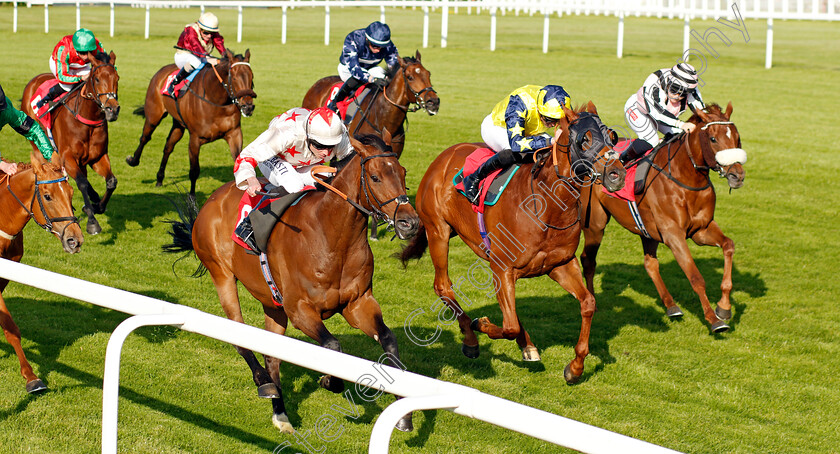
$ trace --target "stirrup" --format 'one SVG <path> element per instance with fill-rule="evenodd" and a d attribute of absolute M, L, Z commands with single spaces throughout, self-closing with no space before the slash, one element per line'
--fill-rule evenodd
<path fill-rule="evenodd" d="M 255 236 L 253 229 L 247 217 L 241 221 L 233 233 L 250 249 L 245 249 L 248 254 L 255 255 L 259 255 L 260 251 L 256 243 Z"/>

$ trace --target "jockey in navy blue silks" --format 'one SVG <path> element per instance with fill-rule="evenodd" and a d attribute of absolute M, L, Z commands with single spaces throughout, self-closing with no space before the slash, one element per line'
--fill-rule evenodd
<path fill-rule="evenodd" d="M 391 34 L 390 29 L 386 24 L 377 21 L 372 23 L 365 28 L 352 31 L 345 39 L 338 69 L 339 76 L 344 83 L 335 96 L 328 104 L 329 109 L 337 111 L 336 104 L 350 95 L 359 87 L 366 83 L 372 83 L 384 89 L 387 84 L 385 70 L 378 65 L 384 59 L 389 69 L 398 64 L 398 50 L 391 41 Z"/>

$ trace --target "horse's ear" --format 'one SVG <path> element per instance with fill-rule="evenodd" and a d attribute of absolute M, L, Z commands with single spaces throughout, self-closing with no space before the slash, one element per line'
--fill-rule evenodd
<path fill-rule="evenodd" d="M 598 115 L 597 109 L 593 102 L 590 100 L 587 104 L 585 110 L 590 113 L 596 115 Z"/>
<path fill-rule="evenodd" d="M 731 101 L 730 101 L 727 106 L 726 110 L 724 114 L 728 121 L 731 117 L 732 111 L 733 111 L 733 107 Z"/>
<path fill-rule="evenodd" d="M 419 51 L 420 50 L 416 50 L 415 57 L 418 62 L 421 62 L 421 55 Z"/>
<path fill-rule="evenodd" d="M 356 152 L 358 154 L 361 156 L 366 156 L 366 149 L 364 145 L 359 141 L 354 138 L 355 137 L 350 136 L 349 138 L 352 147 Z"/>
<path fill-rule="evenodd" d="M 578 119 L 578 115 L 574 110 L 564 107 L 563 106 L 563 110 L 565 114 L 565 119 L 566 119 L 568 123 L 570 123 Z"/>
<path fill-rule="evenodd" d="M 226 48 L 225 51 L 224 57 L 228 58 L 227 59 L 232 61 L 234 56 L 234 55 L 232 52 L 229 48 Z"/>
<path fill-rule="evenodd" d="M 406 63 L 404 59 L 400 56 L 398 56 L 398 63 L 400 67 L 405 67 L 406 65 Z"/>
<path fill-rule="evenodd" d="M 390 147 L 392 143 L 392 135 L 388 130 L 388 129 L 383 127 L 382 133 L 381 137 L 387 146 Z"/>
<path fill-rule="evenodd" d="M 41 171 L 43 166 L 48 162 L 43 156 L 41 152 L 33 149 L 30 153 L 30 160 L 33 166 L 36 171 Z"/>
<path fill-rule="evenodd" d="M 245 60 L 244 61 L 248 62 L 250 58 L 250 48 L 246 49 L 244 56 Z"/>
<path fill-rule="evenodd" d="M 116 56 L 113 50 L 112 50 L 109 55 L 109 62 L 112 66 L 113 65 L 115 64 Z"/>

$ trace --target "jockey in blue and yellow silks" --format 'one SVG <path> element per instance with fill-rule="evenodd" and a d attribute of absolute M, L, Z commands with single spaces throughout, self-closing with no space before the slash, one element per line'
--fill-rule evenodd
<path fill-rule="evenodd" d="M 463 179 L 466 197 L 475 204 L 479 194 L 479 182 L 496 170 L 504 168 L 516 162 L 525 154 L 551 145 L 553 140 L 557 139 L 562 130 L 556 129 L 553 136 L 547 132 L 566 116 L 562 108 L 569 108 L 571 100 L 569 94 L 559 85 L 548 85 L 541 87 L 537 85 L 526 85 L 515 90 L 507 97 L 496 105 L 492 111 L 483 121 L 481 127 L 482 139 L 496 154 L 474 172 Z"/>

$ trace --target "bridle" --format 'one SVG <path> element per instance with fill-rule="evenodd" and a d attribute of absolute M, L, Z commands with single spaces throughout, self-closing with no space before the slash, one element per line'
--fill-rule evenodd
<path fill-rule="evenodd" d="M 74 223 L 78 225 L 78 218 L 74 216 L 57 217 L 51 218 L 47 213 L 44 205 L 43 198 L 38 187 L 43 184 L 49 184 L 65 182 L 69 179 L 66 175 L 60 178 L 51 180 L 38 180 L 36 176 L 34 193 L 28 207 L 21 201 L 13 191 L 11 187 L 11 176 L 6 175 L 7 182 L 6 187 L 9 192 L 37 225 L 43 229 L 58 236 L 63 239 L 66 228 Z M 36 219 L 32 209 L 36 199 L 42 215 L 46 223 L 42 224 Z M 53 228 L 53 224 L 58 222 L 68 222 L 59 233 Z"/>
<path fill-rule="evenodd" d="M 236 105 L 239 109 L 243 109 L 243 105 L 240 102 L 240 98 L 250 95 L 253 99 L 257 97 L 256 93 L 251 88 L 243 89 L 236 93 L 232 93 L 232 81 L 233 67 L 240 65 L 247 66 L 250 70 L 250 63 L 243 61 L 231 63 L 228 68 L 227 82 L 222 79 L 215 65 L 211 65 L 217 78 L 224 88 L 228 96 L 234 105 Z M 212 104 L 215 104 L 208 100 L 204 99 Z"/>
<path fill-rule="evenodd" d="M 400 69 L 403 77 L 405 87 L 410 91 L 415 98 L 414 102 L 409 101 L 408 105 L 405 107 L 396 103 L 387 97 L 386 89 L 382 89 L 383 97 L 391 104 L 406 112 L 414 112 L 423 109 L 429 111 L 426 107 L 427 100 L 425 98 L 420 96 L 428 92 L 437 93 L 431 84 L 419 91 L 414 91 L 409 82 L 406 73 L 410 64 L 408 64 L 404 67 Z"/>
<path fill-rule="evenodd" d="M 118 97 L 116 92 L 103 92 L 101 93 L 96 91 L 96 87 L 94 81 L 95 74 L 98 69 L 105 67 L 113 67 L 116 73 L 115 65 L 108 63 L 102 63 L 93 67 L 90 73 L 86 86 L 90 85 L 91 94 L 87 94 L 83 93 L 81 96 L 94 101 L 103 113 L 107 107 L 105 103 L 110 99 L 112 99 L 118 102 Z M 100 98 L 105 95 L 105 101 L 103 102 Z"/>
<path fill-rule="evenodd" d="M 112 67 L 116 71 L 115 65 L 108 63 L 102 63 L 93 67 L 86 82 L 75 87 L 59 101 L 77 120 L 86 125 L 93 127 L 98 127 L 105 123 L 105 119 L 97 120 L 91 120 L 81 116 L 78 112 L 79 108 L 79 104 L 82 98 L 89 99 L 95 103 L 101 112 L 105 113 L 106 109 L 112 109 L 106 104 L 109 99 L 113 99 L 118 102 L 118 97 L 116 92 L 101 92 L 96 91 L 95 74 L 98 69 L 105 67 Z M 76 98 L 75 109 L 71 108 L 68 101 L 72 93 L 76 92 L 77 90 L 81 90 Z M 105 96 L 105 101 L 100 100 L 102 96 Z M 87 89 L 91 93 L 86 93 Z"/>

